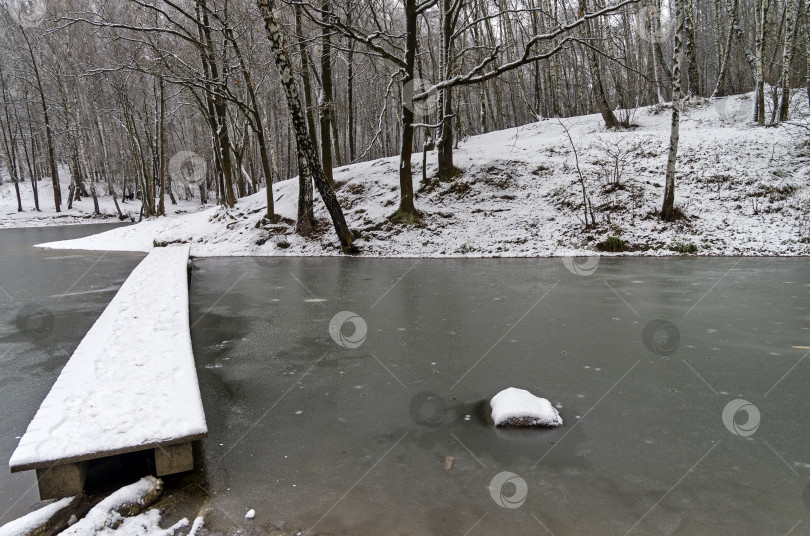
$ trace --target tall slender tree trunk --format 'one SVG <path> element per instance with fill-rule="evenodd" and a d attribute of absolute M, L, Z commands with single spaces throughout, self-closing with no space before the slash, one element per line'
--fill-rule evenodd
<path fill-rule="evenodd" d="M 301 69 L 302 89 L 304 94 L 304 98 L 306 121 L 312 145 L 317 147 L 317 132 L 315 128 L 311 84 L 309 70 L 309 57 L 305 45 L 305 40 L 303 34 L 302 11 L 300 5 L 296 4 L 295 9 L 295 31 L 298 36 L 298 46 L 301 59 Z"/>
<path fill-rule="evenodd" d="M 333 103 L 332 99 L 333 87 L 331 60 L 331 37 L 329 28 L 324 27 L 321 36 L 321 80 L 320 119 L 320 134 L 322 165 L 324 173 L 330 184 L 334 189 L 332 150 L 332 134 L 331 127 Z M 329 23 L 331 7 L 330 0 L 322 0 L 322 19 L 324 23 Z"/>
<path fill-rule="evenodd" d="M 61 212 L 61 189 L 59 181 L 58 172 L 55 156 L 53 135 L 52 128 L 39 67 L 26 31 L 20 26 L 21 32 L 26 42 L 30 56 L 36 80 L 36 86 L 39 94 L 45 128 L 48 159 L 54 196 L 55 212 Z"/>
<path fill-rule="evenodd" d="M 723 48 L 719 66 L 719 71 L 716 85 L 712 93 L 712 97 L 721 97 L 725 95 L 725 80 L 727 76 L 729 62 L 731 54 L 731 46 L 733 35 L 733 25 L 731 21 L 733 15 L 729 14 L 729 25 L 725 41 L 725 45 Z M 732 10 L 736 11 L 738 3 L 738 0 L 732 0 Z M 719 28 L 719 23 L 715 26 Z M 719 7 L 719 0 L 718 0 L 717 4 Z M 719 33 L 717 39 L 719 42 Z"/>
<path fill-rule="evenodd" d="M 113 185 L 109 167 L 109 155 L 103 126 L 98 114 L 96 114 L 95 120 L 98 131 L 102 149 L 103 165 L 103 170 L 109 194 L 112 196 L 119 220 L 123 220 L 124 218 L 118 202 L 117 194 Z"/>
<path fill-rule="evenodd" d="M 160 188 L 158 210 L 158 216 L 165 216 L 166 165 L 165 150 L 166 141 L 165 132 L 165 104 L 164 81 L 161 76 L 159 79 L 159 106 L 158 145 L 157 149 L 158 153 L 158 172 Z"/>
<path fill-rule="evenodd" d="M 400 153 L 400 167 L 399 171 L 400 185 L 400 205 L 392 220 L 403 223 L 413 223 L 419 216 L 414 204 L 414 197 L 411 161 L 413 146 L 413 125 L 414 115 L 412 103 L 403 98 L 402 109 L 402 129 Z M 417 23 L 416 0 L 405 0 L 406 34 L 405 63 L 403 81 L 403 87 L 407 87 L 414 77 L 415 59 L 417 43 Z"/>
<path fill-rule="evenodd" d="M 806 69 L 806 96 L 808 103 L 808 107 L 810 107 L 810 1 L 805 0 L 805 47 Z"/>
<path fill-rule="evenodd" d="M 694 96 L 700 96 L 700 80 L 696 54 L 695 31 L 695 17 L 694 0 L 685 0 L 685 25 L 687 42 L 686 43 L 686 52 L 688 63 L 689 93 Z"/>
<path fill-rule="evenodd" d="M 443 179 L 452 178 L 455 174 L 453 154 L 453 114 L 452 91 L 450 87 L 440 90 L 439 107 L 438 111 L 439 115 L 440 131 L 437 142 L 439 176 Z M 440 0 L 441 20 L 441 77 L 446 80 L 451 76 L 453 18 L 453 8 L 454 2 L 450 0 Z"/>
<path fill-rule="evenodd" d="M 661 214 L 661 219 L 668 221 L 672 220 L 675 215 L 674 201 L 675 197 L 675 186 L 676 168 L 678 148 L 682 90 L 681 89 L 681 52 L 684 29 L 684 8 L 683 3 L 689 0 L 674 0 L 675 8 L 675 37 L 673 71 L 673 107 L 671 127 L 671 133 L 666 172 L 665 192 Z"/>
<path fill-rule="evenodd" d="M 347 57 L 347 132 L 347 136 L 349 155 L 349 162 L 354 162 L 356 153 L 355 138 L 354 92 L 354 49 L 355 43 L 354 39 L 349 39 Z M 347 4 L 346 22 L 348 26 L 351 26 L 354 6 L 350 0 Z"/>
<path fill-rule="evenodd" d="M 686 37 L 686 58 L 689 64 L 688 72 L 689 76 L 689 94 L 696 96 L 700 95 L 700 71 L 698 70 L 697 57 L 695 50 L 695 0 L 684 0 L 684 21 Z"/>
<path fill-rule="evenodd" d="M 757 69 L 755 101 L 755 120 L 761 125 L 765 125 L 765 97 L 764 93 L 765 73 L 765 53 L 768 19 L 768 15 L 770 0 L 760 0 L 760 3 L 756 41 L 756 65 Z"/>
<path fill-rule="evenodd" d="M 798 0 L 787 0 L 786 29 L 784 39 L 784 45 L 782 67 L 782 71 L 780 79 L 781 85 L 781 100 L 779 108 L 779 121 L 786 121 L 788 116 L 790 97 L 790 69 L 793 59 L 798 32 Z"/>
<path fill-rule="evenodd" d="M 593 50 L 587 48 L 586 53 L 591 73 L 596 104 L 603 118 L 606 128 L 611 129 L 617 129 L 620 125 L 608 102 L 602 81 L 599 59 Z M 586 37 L 589 41 L 593 40 L 592 31 L 590 21 L 584 23 L 584 30 Z M 580 0 L 579 7 L 581 17 L 585 15 L 588 9 L 587 0 Z"/>
<path fill-rule="evenodd" d="M 304 114 L 293 75 L 292 65 L 284 41 L 282 26 L 275 12 L 276 7 L 275 0 L 257 0 L 257 4 L 264 21 L 265 27 L 285 94 L 289 113 L 294 127 L 297 150 L 299 158 L 312 174 L 315 184 L 330 215 L 343 252 L 353 251 L 353 237 L 347 225 L 339 202 L 320 165 L 315 148 L 310 139 Z"/>

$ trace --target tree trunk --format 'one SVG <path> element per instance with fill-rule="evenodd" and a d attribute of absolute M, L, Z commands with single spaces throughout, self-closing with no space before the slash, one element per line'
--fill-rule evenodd
<path fill-rule="evenodd" d="M 20 193 L 19 184 L 17 181 L 14 181 L 14 184 L 18 206 L 17 211 L 19 212 L 23 212 Z"/>
<path fill-rule="evenodd" d="M 159 132 L 158 137 L 158 170 L 160 189 L 158 211 L 158 216 L 165 216 L 166 165 L 165 150 L 166 141 L 165 132 L 165 103 L 164 82 L 162 76 L 159 80 L 159 123 L 158 128 Z"/>
<path fill-rule="evenodd" d="M 781 100 L 779 108 L 779 121 L 786 121 L 788 116 L 790 97 L 790 67 L 793 59 L 798 31 L 798 5 L 797 0 L 787 0 L 787 21 L 784 41 L 783 62 L 781 78 Z"/>
<path fill-rule="evenodd" d="M 586 53 L 590 68 L 592 78 L 594 94 L 597 106 L 603 118 L 606 128 L 611 129 L 615 129 L 621 127 L 607 100 L 602 80 L 598 55 L 592 50 L 587 48 Z M 584 23 L 584 32 L 588 41 L 593 41 L 593 39 L 590 21 Z M 580 10 L 579 16 L 582 17 L 587 13 L 587 0 L 580 0 L 579 8 Z"/>
<path fill-rule="evenodd" d="M 684 5 L 685 12 L 686 46 L 686 52 L 688 64 L 689 93 L 694 96 L 700 96 L 700 81 L 695 46 L 695 23 L 694 0 L 685 0 Z"/>
<path fill-rule="evenodd" d="M 298 46 L 301 59 L 301 69 L 302 87 L 304 95 L 306 122 L 311 142 L 314 148 L 318 145 L 314 120 L 311 85 L 309 71 L 309 58 L 304 43 L 302 19 L 302 11 L 300 5 L 296 4 L 295 9 L 295 31 L 299 39 Z"/>
<path fill-rule="evenodd" d="M 729 27 L 726 35 L 725 44 L 722 53 L 717 81 L 714 91 L 712 93 L 712 98 L 725 96 L 725 81 L 727 74 L 730 57 L 733 34 L 733 25 L 731 22 L 731 14 L 729 14 Z M 736 11 L 738 3 L 738 0 L 732 0 L 732 10 Z M 717 38 L 719 42 L 719 33 Z"/>
<path fill-rule="evenodd" d="M 347 57 L 347 132 L 349 156 L 349 162 L 354 162 L 356 153 L 355 138 L 354 96 L 354 46 L 355 42 L 354 39 L 349 39 Z M 350 27 L 352 23 L 353 5 L 351 2 L 347 2 L 346 24 Z"/>
<path fill-rule="evenodd" d="M 332 152 L 332 136 L 331 125 L 333 104 L 332 100 L 333 86 L 331 62 L 331 38 L 329 28 L 324 27 L 321 36 L 322 44 L 320 60 L 321 64 L 321 78 L 320 121 L 320 134 L 322 165 L 324 173 L 328 180 L 331 187 L 334 188 Z M 327 24 L 330 19 L 330 0 L 322 0 L 322 21 Z"/>
<path fill-rule="evenodd" d="M 293 76 L 293 70 L 284 41 L 281 24 L 275 12 L 275 0 L 257 0 L 257 5 L 264 20 L 264 24 L 273 52 L 281 83 L 285 93 L 288 109 L 294 130 L 299 158 L 312 174 L 315 184 L 330 215 L 343 252 L 353 251 L 353 237 L 345 221 L 343 213 L 336 196 L 323 172 L 314 147 L 307 131 L 307 125 Z"/>
<path fill-rule="evenodd" d="M 439 117 L 440 131 L 437 142 L 439 176 L 443 181 L 455 177 L 455 169 L 453 159 L 453 122 L 452 89 L 448 87 L 441 90 L 440 94 L 438 112 Z M 441 76 L 444 80 L 449 79 L 451 74 L 453 19 L 453 0 L 440 0 L 441 20 Z M 409 134 L 412 141 L 412 130 Z M 405 134 L 405 129 L 403 129 L 403 139 Z"/>
<path fill-rule="evenodd" d="M 756 40 L 756 64 L 757 68 L 755 102 L 755 120 L 761 125 L 765 125 L 765 99 L 764 94 L 765 60 L 765 52 L 767 31 L 769 4 L 770 0 L 760 0 L 761 3 L 759 11 L 758 24 Z"/>
<path fill-rule="evenodd" d="M 392 220 L 403 223 L 412 223 L 418 219 L 419 215 L 415 207 L 411 161 L 413 146 L 413 127 L 414 113 L 412 104 L 403 98 L 402 113 L 402 128 L 400 152 L 400 167 L 399 171 L 400 185 L 400 205 Z M 411 83 L 414 77 L 415 58 L 417 43 L 417 23 L 416 0 L 405 0 L 406 34 L 405 62 L 404 75 L 402 81 L 404 87 Z"/>
<path fill-rule="evenodd" d="M 684 25 L 683 2 L 689 0 L 674 0 L 675 8 L 675 22 L 676 26 L 675 33 L 673 76 L 673 106 L 670 141 L 667 164 L 665 191 L 661 215 L 661 220 L 670 221 L 675 217 L 675 210 L 674 206 L 676 166 L 679 140 L 679 135 L 681 100 L 681 53 Z"/>
<path fill-rule="evenodd" d="M 46 141 L 48 153 L 48 159 L 54 196 L 55 212 L 61 212 L 61 192 L 55 156 L 52 128 L 48 112 L 48 108 L 38 64 L 36 59 L 26 31 L 20 26 L 21 32 L 26 42 L 31 59 L 42 108 L 46 134 Z"/>
<path fill-rule="evenodd" d="M 221 202 L 228 207 L 234 207 L 236 200 L 233 188 L 233 166 L 230 153 L 231 143 L 227 123 L 227 104 L 220 92 L 215 92 L 213 99 L 213 110 L 215 115 L 217 146 L 221 167 L 221 179 L 223 183 L 221 190 Z M 213 53 L 214 49 L 209 20 L 208 10 L 205 0 L 198 0 L 196 5 L 201 6 L 203 44 L 205 49 L 204 59 L 207 63 L 211 78 L 216 83 L 221 82 L 220 71 Z"/>

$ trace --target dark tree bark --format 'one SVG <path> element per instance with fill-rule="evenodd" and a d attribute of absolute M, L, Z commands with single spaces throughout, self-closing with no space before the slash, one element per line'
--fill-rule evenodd
<path fill-rule="evenodd" d="M 403 98 L 402 115 L 402 129 L 400 155 L 400 167 L 399 171 L 400 183 L 400 205 L 392 220 L 403 223 L 412 223 L 417 220 L 419 216 L 414 205 L 414 197 L 411 161 L 413 146 L 413 126 L 414 114 L 412 102 L 408 102 L 408 98 Z M 406 34 L 405 63 L 403 81 L 403 87 L 408 87 L 414 76 L 415 59 L 417 43 L 417 23 L 416 0 L 405 0 Z"/>
<path fill-rule="evenodd" d="M 322 165 L 324 173 L 330 184 L 334 189 L 332 150 L 332 133 L 331 128 L 333 103 L 332 99 L 333 87 L 331 60 L 331 30 L 325 25 L 321 35 L 322 42 L 320 59 L 321 65 L 321 81 L 320 118 L 320 136 Z M 322 17 L 325 24 L 329 24 L 331 5 L 329 0 L 322 0 Z"/>
<path fill-rule="evenodd" d="M 453 113 L 452 88 L 448 87 L 440 91 L 438 114 L 440 129 L 437 141 L 439 175 L 441 179 L 446 180 L 454 177 L 456 173 L 453 156 Z M 441 75 L 444 80 L 449 79 L 451 74 L 453 29 L 455 17 L 454 0 L 441 0 L 440 4 L 441 16 Z M 408 15 L 406 10 L 406 20 Z"/>
<path fill-rule="evenodd" d="M 756 41 L 756 80 L 755 103 L 755 120 L 761 125 L 765 125 L 765 98 L 764 94 L 765 72 L 765 57 L 766 39 L 768 35 L 767 29 L 770 0 L 760 0 L 760 3 Z"/>
<path fill-rule="evenodd" d="M 355 137 L 354 95 L 354 49 L 355 43 L 353 39 L 349 39 L 347 57 L 347 132 L 349 156 L 349 162 L 353 162 L 356 154 Z M 347 26 L 351 26 L 352 22 L 352 16 L 354 7 L 352 3 L 348 1 L 346 18 Z"/>
<path fill-rule="evenodd" d="M 306 122 L 311 142 L 313 146 L 317 146 L 317 135 L 315 127 L 313 111 L 312 92 L 309 71 L 309 57 L 304 44 L 302 17 L 302 10 L 300 4 L 295 4 L 295 31 L 299 38 L 298 46 L 301 59 L 301 71 L 302 87 L 304 95 Z"/>
<path fill-rule="evenodd" d="M 341 208 L 337 198 L 321 168 L 314 146 L 311 142 L 307 129 L 306 121 L 293 76 L 292 65 L 284 41 L 282 27 L 275 13 L 275 0 L 257 0 L 257 4 L 264 21 L 267 36 L 272 48 L 276 65 L 279 72 L 281 83 L 285 93 L 288 109 L 294 130 L 299 160 L 311 173 L 317 188 L 330 215 L 343 252 L 353 251 L 353 237 L 347 225 Z"/>
<path fill-rule="evenodd" d="M 788 117 L 790 97 L 790 67 L 793 60 L 796 42 L 798 34 L 798 0 L 787 0 L 787 22 L 784 40 L 783 62 L 781 78 L 781 100 L 779 108 L 779 121 L 786 121 Z"/>
<path fill-rule="evenodd" d="M 52 128 L 39 67 L 26 31 L 20 25 L 20 30 L 26 42 L 36 80 L 36 87 L 38 91 L 42 108 L 46 135 L 46 142 L 48 154 L 48 160 L 54 194 L 55 209 L 57 213 L 61 211 L 61 192 L 55 156 Z"/>
<path fill-rule="evenodd" d="M 689 93 L 694 96 L 700 95 L 700 81 L 695 46 L 695 27 L 694 0 L 685 0 L 684 8 L 685 14 L 686 46 L 686 51 L 688 66 Z"/>
<path fill-rule="evenodd" d="M 719 68 L 719 72 L 716 85 L 714 90 L 712 93 L 712 97 L 721 97 L 725 95 L 725 82 L 727 75 L 729 62 L 731 54 L 731 47 L 734 31 L 733 25 L 731 22 L 732 16 L 730 13 L 729 18 L 729 27 L 726 35 L 725 44 L 720 60 Z M 732 0 L 730 9 L 736 11 L 738 3 L 738 0 Z M 717 3 L 719 7 L 719 1 Z M 717 38 L 719 41 L 719 36 Z"/>
<path fill-rule="evenodd" d="M 586 53 L 590 67 L 596 104 L 608 129 L 615 129 L 620 127 L 620 123 L 613 112 L 607 100 L 602 79 L 598 56 L 595 51 L 589 48 Z M 590 20 L 584 24 L 584 32 L 586 37 L 589 41 L 593 39 Z M 587 0 L 580 0 L 579 10 L 580 9 L 579 17 L 583 17 L 587 11 Z"/>

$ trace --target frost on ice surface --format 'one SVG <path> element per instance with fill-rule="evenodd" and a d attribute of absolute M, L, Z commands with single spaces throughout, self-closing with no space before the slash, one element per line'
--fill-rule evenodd
<path fill-rule="evenodd" d="M 493 397 L 490 404 L 492 409 L 492 418 L 496 426 L 503 427 L 554 427 L 562 425 L 563 421 L 558 412 L 547 399 L 538 397 L 526 390 L 511 387 L 501 391 Z"/>
<path fill-rule="evenodd" d="M 0 536 L 21 536 L 31 533 L 43 525 L 56 514 L 61 510 L 69 505 L 73 501 L 74 497 L 67 497 L 47 505 L 22 517 L 8 523 L 0 527 Z"/>

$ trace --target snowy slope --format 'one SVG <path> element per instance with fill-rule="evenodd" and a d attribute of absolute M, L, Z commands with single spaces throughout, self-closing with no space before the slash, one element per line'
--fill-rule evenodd
<path fill-rule="evenodd" d="M 415 155 L 416 205 L 425 214 L 422 223 L 405 227 L 388 223 L 398 204 L 398 156 L 347 166 L 335 170 L 338 192 L 349 226 L 361 235 L 357 243 L 363 256 L 536 256 L 592 254 L 609 235 L 623 240 L 627 254 L 660 255 L 688 251 L 709 255 L 805 255 L 810 253 L 810 147 L 785 128 L 761 128 L 750 123 L 751 94 L 714 101 L 700 99 L 688 103 L 683 115 L 675 203 L 686 216 L 672 224 L 659 222 L 672 108 L 658 106 L 636 109 L 633 120 L 639 127 L 619 132 L 605 131 L 598 114 L 562 120 L 571 132 L 597 222 L 596 228 L 584 230 L 581 188 L 573 150 L 558 120 L 546 120 L 516 128 L 468 138 L 460 143 L 455 162 L 463 174 L 452 182 L 435 181 L 435 153 L 428 155 L 428 183 L 421 184 L 420 155 Z M 292 234 L 291 220 L 275 224 L 263 219 L 265 192 L 240 200 L 235 209 L 212 208 L 195 214 L 159 219 L 81 239 L 46 245 L 61 248 L 149 251 L 155 242 L 190 244 L 192 255 L 340 255 L 323 203 L 316 201 L 316 214 L 324 223 L 315 237 L 303 238 Z M 295 219 L 297 183 L 293 180 L 274 184 L 277 213 L 289 220 Z M 630 149 L 618 186 L 610 184 L 602 176 L 615 149 Z M 794 108 L 806 113 L 806 98 L 797 93 Z"/>
<path fill-rule="evenodd" d="M 80 460 L 90 454 L 107 453 L 112 454 L 141 446 L 164 444 L 178 439 L 202 437 L 207 431 L 192 352 L 189 327 L 187 276 L 188 246 L 177 246 L 156 249 L 138 265 L 74 352 L 28 427 L 9 463 L 13 469 L 24 470 L 30 465 L 56 460 Z"/>

